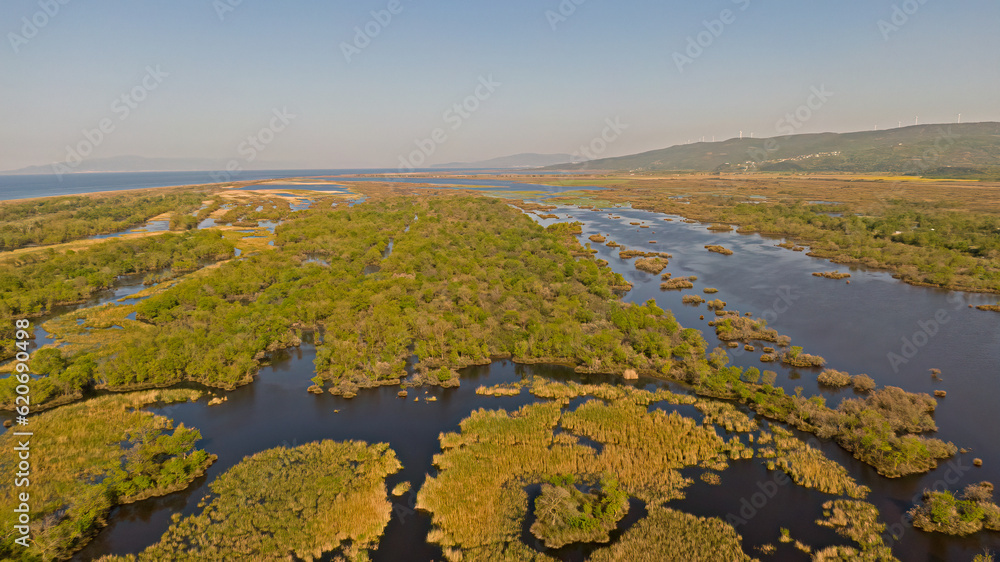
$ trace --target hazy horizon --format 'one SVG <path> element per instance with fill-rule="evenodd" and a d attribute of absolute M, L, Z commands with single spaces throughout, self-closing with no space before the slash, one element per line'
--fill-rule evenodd
<path fill-rule="evenodd" d="M 397 168 L 404 160 L 420 167 L 452 162 L 471 162 L 522 153 L 575 153 L 599 137 L 609 141 L 597 157 L 632 154 L 693 141 L 799 133 L 848 132 L 934 123 L 999 121 L 1000 69 L 983 58 L 1000 51 L 1000 39 L 990 28 L 1000 17 L 1000 4 L 979 0 L 956 6 L 918 0 L 810 5 L 733 0 L 682 6 L 637 2 L 625 5 L 583 0 L 427 5 L 400 0 L 369 1 L 348 5 L 311 1 L 294 8 L 244 0 L 181 0 L 168 4 L 50 0 L 13 0 L 0 7 L 7 44 L 0 51 L 4 68 L 0 171 L 60 162 L 73 172 L 77 161 L 127 156 L 212 160 L 249 168 L 270 162 L 297 169 Z"/>

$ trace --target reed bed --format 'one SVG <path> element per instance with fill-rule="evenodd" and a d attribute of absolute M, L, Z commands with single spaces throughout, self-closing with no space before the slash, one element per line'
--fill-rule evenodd
<path fill-rule="evenodd" d="M 130 560 L 146 561 L 259 560 L 318 560 L 328 553 L 340 551 L 354 560 L 368 560 L 367 550 L 375 548 L 391 516 L 391 505 L 386 497 L 385 477 L 398 471 L 402 466 L 387 444 L 370 445 L 354 441 L 341 443 L 327 440 L 290 448 L 280 447 L 264 451 L 246 458 L 211 483 L 212 499 L 201 513 L 182 518 L 177 515 L 161 540 L 135 557 L 104 557 L 103 562 Z"/>
<path fill-rule="evenodd" d="M 669 259 L 673 257 L 671 254 L 664 252 L 648 252 L 644 251 L 623 249 L 619 253 L 619 257 L 622 259 L 629 259 L 637 257 L 652 258 L 658 258 Z"/>
<path fill-rule="evenodd" d="M 706 245 L 705 248 L 710 252 L 718 253 L 724 255 L 733 255 L 734 252 L 731 250 L 719 245 Z"/>
<path fill-rule="evenodd" d="M 496 385 L 491 387 L 479 386 L 476 390 L 476 395 L 482 395 L 498 397 L 505 396 L 515 396 L 521 394 L 523 387 L 525 386 L 523 382 L 519 382 L 517 383 L 513 383 Z"/>
<path fill-rule="evenodd" d="M 685 304 L 699 305 L 706 302 L 706 299 L 698 295 L 684 295 L 682 298 L 682 303 Z"/>
<path fill-rule="evenodd" d="M 624 560 L 670 562 L 687 562 L 716 560 L 730 562 L 748 562 L 753 559 L 742 551 L 740 535 L 729 525 L 717 518 L 705 518 L 658 506 L 650 509 L 648 517 L 639 522 L 614 545 L 594 552 L 590 558 L 590 562 L 619 562 Z"/>
<path fill-rule="evenodd" d="M 687 277 L 679 277 L 670 279 L 661 283 L 660 288 L 662 290 L 681 290 L 694 288 L 693 278 Z"/>
<path fill-rule="evenodd" d="M 816 520 L 817 525 L 834 529 L 837 533 L 850 539 L 861 547 L 832 546 L 816 552 L 812 560 L 820 562 L 847 560 L 857 560 L 887 562 L 899 562 L 892 554 L 891 548 L 885 544 L 882 537 L 886 527 L 879 519 L 879 510 L 873 505 L 865 501 L 837 499 L 823 504 L 825 519 Z"/>
<path fill-rule="evenodd" d="M 189 401 L 201 396 L 200 392 L 189 390 L 159 390 L 100 397 L 32 415 L 32 432 L 45 438 L 31 439 L 31 495 L 32 545 L 26 551 L 14 543 L 10 532 L 0 542 L 0 560 L 26 559 L 49 560 L 67 558 L 105 524 L 108 513 L 114 506 L 174 492 L 185 488 L 215 461 L 215 456 L 193 446 L 201 437 L 197 430 L 182 426 L 174 427 L 170 419 L 138 409 L 151 404 Z M 0 437 L 0 479 L 0 520 L 7 529 L 13 529 L 18 488 L 14 486 L 18 438 L 8 431 Z"/>
<path fill-rule="evenodd" d="M 847 495 L 855 499 L 865 499 L 871 490 L 867 487 L 858 484 L 842 466 L 824 455 L 822 451 L 814 448 L 792 435 L 792 433 L 778 426 L 772 426 L 776 454 L 775 467 L 787 473 L 795 483 L 801 486 L 818 490 L 825 493 L 837 495 Z"/>
<path fill-rule="evenodd" d="M 595 234 L 588 237 L 591 242 L 599 243 L 603 243 L 606 241 L 606 237 L 603 236 L 598 234 Z"/>
<path fill-rule="evenodd" d="M 715 299 L 708 302 L 707 306 L 709 310 L 718 311 L 723 309 L 727 306 L 727 302 L 723 301 L 720 299 Z"/>
<path fill-rule="evenodd" d="M 610 403 L 592 399 L 571 412 L 562 412 L 562 402 L 547 402 L 526 406 L 515 412 L 478 410 L 461 423 L 461 432 L 441 435 L 443 453 L 434 457 L 439 475 L 428 478 L 418 497 L 418 506 L 432 512 L 434 528 L 428 538 L 443 547 L 449 560 L 488 560 L 501 555 L 508 559 L 534 559 L 539 555 L 520 542 L 521 523 L 530 511 L 524 486 L 568 475 L 581 480 L 593 480 L 604 476 L 616 478 L 623 491 L 648 503 L 653 521 L 658 524 L 663 502 L 680 497 L 680 490 L 691 482 L 678 474 L 677 469 L 720 458 L 726 445 L 711 429 L 698 426 L 693 420 L 656 410 L 647 413 L 648 402 L 663 395 L 638 390 L 609 387 L 602 391 L 582 385 L 537 381 L 532 390 L 560 400 L 594 391 L 607 397 Z M 657 537 L 665 542 L 672 534 L 648 533 L 649 518 L 629 530 L 610 550 Z M 574 435 L 590 438 L 604 445 L 601 453 L 576 442 Z M 727 524 L 714 520 L 720 532 L 736 533 Z M 558 425 L 567 431 L 556 436 L 552 433 Z M 697 526 L 692 524 L 683 535 L 688 536 Z M 670 545 L 656 542 L 657 548 L 666 548 Z"/>
<path fill-rule="evenodd" d="M 847 279 L 853 276 L 849 273 L 843 273 L 834 271 L 832 272 L 816 272 L 812 273 L 813 276 L 823 278 L 837 280 Z"/>
<path fill-rule="evenodd" d="M 635 261 L 635 268 L 639 270 L 654 274 L 659 274 L 669 265 L 669 261 L 665 258 L 657 257 L 652 258 L 641 258 Z"/>
<path fill-rule="evenodd" d="M 757 421 L 727 402 L 698 399 L 694 406 L 703 413 L 705 422 L 722 426 L 729 432 L 749 433 L 759 429 Z"/>

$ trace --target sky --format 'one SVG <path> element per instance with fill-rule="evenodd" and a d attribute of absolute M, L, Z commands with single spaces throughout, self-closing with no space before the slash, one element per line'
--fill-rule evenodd
<path fill-rule="evenodd" d="M 591 157 L 624 155 L 700 140 L 723 140 L 743 134 L 767 137 L 789 132 L 845 132 L 932 122 L 1000 121 L 1000 3 L 996 0 L 842 0 L 838 2 L 791 0 L 628 1 L 594 0 L 438 0 L 303 0 L 292 2 L 257 0 L 4 0 L 0 7 L 0 171 L 56 162 L 72 168 L 81 160 L 129 155 L 226 161 L 246 167 L 345 168 L 390 168 L 478 160 L 525 152 L 574 154 L 583 146 L 604 147 Z"/>

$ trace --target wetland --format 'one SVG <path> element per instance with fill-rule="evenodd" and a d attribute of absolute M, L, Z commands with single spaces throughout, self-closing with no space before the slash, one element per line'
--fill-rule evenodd
<path fill-rule="evenodd" d="M 779 246 L 790 241 L 721 227 L 717 216 L 665 214 L 618 202 L 615 189 L 577 192 L 522 181 L 455 178 L 399 181 L 341 178 L 329 194 L 316 184 L 307 208 L 287 181 L 277 194 L 252 189 L 200 191 L 181 212 L 198 221 L 170 220 L 174 230 L 4 253 L 6 317 L 29 316 L 39 325 L 35 389 L 44 408 L 35 420 L 58 429 L 108 399 L 134 405 L 121 423 L 150 428 L 130 445 L 100 434 L 79 459 L 122 448 L 136 459 L 122 474 L 87 461 L 105 491 L 96 509 L 82 499 L 43 507 L 39 559 L 112 555 L 151 560 L 197 540 L 204 560 L 232 556 L 226 544 L 239 544 L 243 555 L 389 560 L 476 559 L 787 559 L 839 555 L 902 560 L 968 559 L 999 544 L 985 496 L 966 487 L 999 479 L 1000 453 L 992 443 L 1000 359 L 995 316 L 974 308 L 995 304 L 995 296 L 905 284 L 883 271 L 852 263 L 850 286 L 813 275 L 836 268 L 827 260 Z M 342 520 L 344 507 L 360 501 L 371 509 L 336 537 L 274 520 L 271 544 L 255 544 L 239 526 L 204 533 L 206 522 L 241 505 L 231 491 L 240 478 L 269 483 L 270 465 L 302 457 L 304 478 L 330 491 L 331 504 L 311 505 L 302 520 Z M 256 503 L 279 509 L 316 494 L 278 479 Z M 911 525 L 909 511 L 945 527 L 978 509 L 980 528 L 957 537 Z M 355 497 L 338 491 L 337 467 L 377 463 Z M 68 490 L 81 468 L 54 463 L 45 481 Z M 576 511 L 532 533 L 540 514 Z M 704 320 L 704 289 L 719 297 Z M 953 496 L 923 496 L 942 486 Z M 134 280 L 152 274 L 154 282 L 144 288 Z M 309 468 L 320 457 L 329 474 Z"/>

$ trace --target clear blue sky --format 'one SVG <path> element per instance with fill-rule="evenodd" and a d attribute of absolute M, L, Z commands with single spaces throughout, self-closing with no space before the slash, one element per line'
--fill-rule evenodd
<path fill-rule="evenodd" d="M 834 94 L 796 131 L 849 131 L 914 123 L 952 122 L 960 112 L 964 122 L 1000 120 L 1000 1 L 843 0 L 839 2 L 777 0 L 643 1 L 583 0 L 567 18 L 552 25 L 550 13 L 559 13 L 560 0 L 457 1 L 399 0 L 400 12 L 348 63 L 342 49 L 390 0 L 305 0 L 294 2 L 259 0 L 5 0 L 0 7 L 0 123 L 0 170 L 59 161 L 106 118 L 114 129 L 95 145 L 90 158 L 126 155 L 244 159 L 239 144 L 271 123 L 275 108 L 296 115 L 258 154 L 257 160 L 315 167 L 391 167 L 440 127 L 447 137 L 434 142 L 430 163 L 482 159 L 521 152 L 570 153 L 602 133 L 608 117 L 629 126 L 603 155 L 621 155 L 712 137 L 720 140 L 751 132 L 760 137 L 777 135 L 778 119 L 809 101 L 811 88 L 823 86 Z M 675 55 L 728 8 L 734 15 L 707 47 L 679 71 Z M 456 114 L 444 114 L 490 76 L 500 86 L 478 89 L 484 99 L 455 131 Z M 166 74 L 128 113 L 114 100 L 142 85 L 149 66 Z M 916 9 L 898 29 L 880 30 L 879 20 L 891 21 L 894 5 Z M 54 16 L 42 15 L 47 2 L 59 7 Z M 21 18 L 45 23 L 34 31 Z M 238 4 L 220 18 L 220 7 Z"/>

